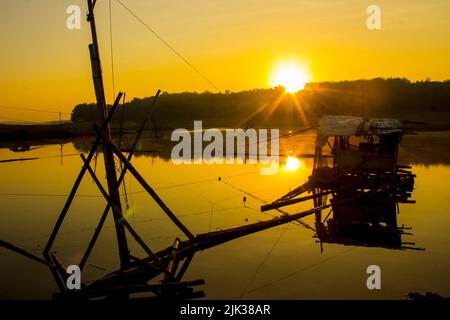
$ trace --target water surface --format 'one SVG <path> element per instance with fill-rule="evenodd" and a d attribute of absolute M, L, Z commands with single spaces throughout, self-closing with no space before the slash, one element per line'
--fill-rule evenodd
<path fill-rule="evenodd" d="M 448 201 L 450 173 L 448 150 L 450 132 L 436 132 L 406 137 L 401 150 L 401 163 L 412 165 L 412 170 L 417 176 L 412 197 L 417 204 L 401 204 L 397 224 L 413 228 L 410 235 L 404 235 L 402 239 L 426 250 L 396 250 L 324 244 L 322 253 L 313 231 L 292 223 L 244 237 L 196 254 L 185 276 L 186 280 L 205 279 L 206 284 L 203 288 L 208 299 L 246 298 L 251 299 L 403 299 L 408 292 L 434 292 L 450 297 L 450 232 L 450 205 Z M 264 203 L 274 200 L 306 181 L 311 171 L 312 159 L 300 158 L 300 165 L 289 169 L 283 168 L 274 176 L 262 176 L 258 165 L 174 165 L 165 154 L 151 153 L 140 153 L 132 162 L 185 225 L 195 234 L 251 223 L 272 218 L 277 212 L 260 213 L 259 207 Z M 46 145 L 24 152 L 13 152 L 6 148 L 0 149 L 0 159 L 37 157 L 41 159 L 30 161 L 0 163 L 0 201 L 1 205 L 0 226 L 0 238 L 39 254 L 44 246 L 82 164 L 77 154 L 86 150 L 87 141 L 75 141 L 57 145 Z M 78 263 L 105 206 L 105 201 L 88 175 L 81 185 L 53 248 L 65 265 Z M 154 251 L 170 246 L 176 237 L 184 237 L 135 180 L 127 173 L 126 180 L 126 199 L 122 188 L 122 202 L 127 208 L 127 219 Z M 0 298 L 31 299 L 48 299 L 57 288 L 47 268 L 19 255 L 0 248 Z M 116 269 L 118 264 L 113 221 L 109 218 L 83 273 L 83 280 L 88 282 Z M 305 153 L 311 151 L 315 136 L 311 132 L 282 142 L 281 152 Z M 369 291 L 366 286 L 366 267 L 373 264 L 380 265 L 382 272 L 382 290 Z M 293 213 L 312 207 L 311 201 L 303 204 L 286 207 L 286 211 Z M 104 179 L 103 160 L 100 153 L 97 159 L 96 174 Z M 137 257 L 145 255 L 130 238 L 130 247 Z M 149 137 L 143 143 L 154 151 L 164 144 L 160 141 L 156 147 Z M 313 216 L 311 216 L 303 220 L 314 227 Z"/>

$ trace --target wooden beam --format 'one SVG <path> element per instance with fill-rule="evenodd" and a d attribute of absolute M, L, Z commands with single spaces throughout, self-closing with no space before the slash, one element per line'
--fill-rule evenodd
<path fill-rule="evenodd" d="M 179 248 L 180 242 L 180 240 L 181 239 L 177 238 L 174 243 L 172 249 L 172 251 L 169 257 L 169 262 L 168 260 L 167 268 L 170 274 L 174 276 L 175 272 L 177 268 L 178 262 L 177 255 Z M 167 282 L 173 280 L 168 277 L 167 276 L 164 280 Z"/>
<path fill-rule="evenodd" d="M 177 281 L 181 281 L 181 280 L 183 277 L 193 258 L 194 254 L 193 252 L 192 254 L 188 255 L 183 263 L 182 267 L 181 267 L 179 272 L 178 273 L 176 277 Z"/>
<path fill-rule="evenodd" d="M 269 204 L 261 206 L 261 211 L 266 211 L 282 207 L 313 199 L 315 199 L 322 196 L 327 195 L 332 193 L 331 189 L 330 191 L 326 191 L 321 193 L 317 193 L 312 195 L 294 199 L 284 200 L 280 200 L 276 202 Z"/>
<path fill-rule="evenodd" d="M 312 186 L 310 181 L 307 181 L 307 182 L 298 187 L 284 195 L 283 197 L 277 200 L 278 201 L 279 201 L 292 198 L 305 192 L 311 190 Z"/>
<path fill-rule="evenodd" d="M 128 223 L 124 216 L 123 217 L 121 208 L 114 208 L 119 211 L 123 218 L 121 219 L 120 223 L 123 224 L 148 255 L 157 261 L 157 262 L 162 269 L 166 276 L 174 280 L 174 277 L 167 270 L 165 266 L 159 260 L 145 243 L 140 237 Z M 101 183 L 98 179 L 90 166 L 88 166 L 88 170 L 97 186 L 105 198 L 108 202 L 113 208 L 116 206 L 112 198 L 107 192 L 104 188 Z M 82 159 L 85 160 L 84 155 L 81 155 Z"/>
<path fill-rule="evenodd" d="M 110 146 L 112 150 L 116 155 L 123 163 L 141 185 L 149 194 L 161 208 L 169 217 L 189 239 L 195 239 L 194 235 L 186 228 L 176 216 L 167 206 L 164 202 L 154 190 L 127 159 L 118 148 L 107 136 L 102 133 L 97 125 L 94 125 L 94 128 L 103 141 Z"/>
<path fill-rule="evenodd" d="M 93 144 L 85 161 L 78 175 L 61 212 L 44 249 L 43 253 L 47 260 L 49 259 L 49 252 L 52 246 L 67 213 L 75 196 L 79 186 L 80 185 L 86 171 L 88 165 L 92 159 L 101 141 L 101 140 L 98 136 Z M 120 91 L 107 117 L 104 121 L 102 125 L 101 130 L 107 126 L 111 120 L 120 100 L 122 94 Z"/>
<path fill-rule="evenodd" d="M 56 266 L 55 265 L 31 253 L 25 250 L 5 241 L 1 240 L 0 241 L 0 246 L 1 246 L 9 250 L 13 251 L 33 260 L 52 268 Z"/>
<path fill-rule="evenodd" d="M 110 209 L 111 207 L 111 203 L 112 202 L 108 201 L 97 227 L 80 262 L 80 269 L 82 269 L 88 258 L 99 236 Z M 142 123 L 141 127 L 138 131 L 131 148 L 127 157 L 128 161 L 131 161 L 136 149 L 138 142 L 142 135 L 146 122 L 148 118 L 148 114 Z M 115 187 L 114 192 L 118 191 L 127 171 L 127 168 L 123 168 L 117 182 L 116 189 Z M 158 90 L 152 102 L 152 107 L 156 103 L 157 99 L 162 91 Z M 149 111 L 146 113 L 149 114 Z"/>
<path fill-rule="evenodd" d="M 150 249 L 140 237 L 128 223 L 124 218 L 123 222 L 124 224 L 128 230 L 149 256 L 153 259 L 156 264 L 162 271 L 165 274 L 166 278 L 170 279 L 170 281 L 174 281 L 176 280 L 174 276 L 170 273 L 166 267 L 161 261 L 158 256 L 153 253 Z"/>
<path fill-rule="evenodd" d="M 121 207 L 121 200 L 118 191 L 116 190 L 117 180 L 115 161 L 113 153 L 109 145 L 102 142 L 104 163 L 108 190 L 115 205 L 112 207 L 112 211 L 114 219 L 120 262 L 122 268 L 124 268 L 130 263 L 128 253 L 129 251 L 126 237 L 124 227 L 120 222 L 121 217 L 122 219 L 121 210 L 116 209 Z M 89 45 L 89 49 L 91 60 L 92 76 L 98 109 L 102 119 L 103 120 L 107 119 L 107 108 L 104 87 L 100 56 L 97 35 L 94 11 L 95 1 L 87 0 L 88 6 L 90 30 L 91 29 L 92 44 Z M 109 124 L 107 124 L 102 132 L 106 136 L 111 140 L 111 132 Z"/>
<path fill-rule="evenodd" d="M 190 256 L 201 250 L 205 250 L 235 239 L 274 227 L 291 222 L 315 213 L 318 210 L 323 210 L 332 206 L 331 204 L 327 204 L 320 207 L 311 209 L 294 214 L 278 217 L 267 221 L 263 221 L 243 226 L 198 235 L 193 239 L 180 242 L 179 249 L 177 256 L 181 260 Z M 111 273 L 103 278 L 94 282 L 89 286 L 96 287 L 100 287 L 116 285 L 138 278 L 142 280 L 149 280 L 158 276 L 161 272 L 155 267 L 153 272 L 149 272 L 141 266 L 133 266 L 125 270 L 119 270 Z M 337 201 L 333 204 L 340 204 L 360 198 L 373 196 L 381 192 L 385 192 L 396 187 L 405 181 L 401 181 L 393 186 L 382 186 L 377 190 L 368 192 Z M 156 253 L 161 260 L 168 260 L 173 249 L 173 245 Z M 149 262 L 149 265 L 154 265 L 153 259 L 151 257 L 142 259 L 142 261 Z"/>

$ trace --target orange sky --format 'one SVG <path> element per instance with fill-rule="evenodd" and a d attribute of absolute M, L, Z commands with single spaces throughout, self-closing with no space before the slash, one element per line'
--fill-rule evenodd
<path fill-rule="evenodd" d="M 450 79 L 450 18 L 450 0 L 410 1 L 312 0 L 121 0 L 222 90 L 238 91 L 247 89 L 269 87 L 269 78 L 276 64 L 293 59 L 307 67 L 312 81 L 338 80 L 398 76 L 416 80 L 426 79 L 441 80 Z M 90 40 L 89 28 L 83 16 L 80 30 L 67 30 L 66 25 L 66 8 L 72 4 L 80 5 L 83 15 L 87 6 L 84 0 L 8 0 L 0 2 L 0 41 L 2 45 L 0 53 L 0 106 L 15 106 L 69 113 L 75 104 L 94 101 L 87 46 Z M 158 89 L 170 92 L 215 90 L 211 85 L 194 72 L 116 2 L 112 0 L 113 30 L 116 90 L 126 91 L 128 98 L 150 96 Z M 108 0 L 98 0 L 96 13 L 107 97 L 111 103 L 112 93 Z M 0 107 L 0 122 L 9 121 L 5 118 L 34 121 L 57 120 L 58 114 L 19 111 Z M 371 3 L 381 7 L 382 30 L 371 31 L 366 28 L 366 9 Z M 63 118 L 68 118 L 70 114 L 63 114 Z"/>

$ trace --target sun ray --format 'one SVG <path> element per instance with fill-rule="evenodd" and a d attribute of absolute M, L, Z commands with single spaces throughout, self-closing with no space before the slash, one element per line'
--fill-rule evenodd
<path fill-rule="evenodd" d="M 293 95 L 294 107 L 295 105 L 296 110 L 300 116 L 302 121 L 305 126 L 309 125 L 309 123 L 304 111 L 304 109 L 299 100 L 297 95 Z"/>

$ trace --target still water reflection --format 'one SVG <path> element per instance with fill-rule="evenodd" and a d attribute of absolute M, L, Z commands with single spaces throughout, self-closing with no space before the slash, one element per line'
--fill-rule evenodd
<path fill-rule="evenodd" d="M 409 137 L 402 146 L 400 157 L 402 164 L 412 164 L 412 170 L 417 176 L 412 197 L 417 204 L 399 204 L 400 213 L 395 217 L 399 226 L 412 227 L 411 235 L 402 235 L 402 241 L 414 242 L 426 251 L 388 249 L 386 245 L 367 247 L 323 239 L 322 246 L 316 242 L 315 232 L 293 223 L 254 234 L 196 254 L 185 279 L 206 279 L 204 290 L 207 298 L 216 299 L 242 298 L 251 299 L 377 299 L 382 298 L 403 299 L 408 292 L 431 291 L 446 296 L 450 296 L 450 252 L 449 248 L 450 206 L 447 200 L 450 175 L 448 151 L 449 133 L 423 133 L 426 144 Z M 133 160 L 135 166 L 186 226 L 196 234 L 270 219 L 275 213 L 260 213 L 261 204 L 276 199 L 306 181 L 311 172 L 312 159 L 295 156 L 311 152 L 315 137 L 313 132 L 285 141 L 279 151 L 291 157 L 281 159 L 284 168 L 273 176 L 261 176 L 258 165 L 173 165 L 167 156 L 167 142 L 145 139 L 140 147 L 142 152 Z M 28 150 L 0 148 L 0 159 L 25 158 L 35 157 L 40 159 L 20 162 L 0 163 L 1 184 L 0 189 L 1 212 L 0 219 L 0 238 L 40 254 L 81 166 L 81 161 L 77 154 L 86 151 L 89 141 L 64 142 L 62 150 L 64 157 L 60 157 L 61 145 L 33 146 Z M 106 203 L 90 178 L 85 178 L 54 246 L 65 265 L 78 263 Z M 171 245 L 174 238 L 183 236 L 132 177 L 127 175 L 126 180 L 127 197 L 123 196 L 129 222 L 155 251 Z M 0 298 L 49 298 L 57 289 L 47 268 L 0 248 Z M 116 269 L 118 264 L 113 221 L 108 220 L 83 274 L 83 280 L 88 282 Z M 366 267 L 373 264 L 380 265 L 382 272 L 382 290 L 369 291 L 366 287 Z M 290 214 L 311 208 L 312 201 L 285 208 Z M 98 177 L 104 177 L 103 160 L 99 153 L 96 170 Z M 137 245 L 130 239 L 130 247 L 134 252 L 142 253 Z M 314 215 L 303 220 L 314 227 Z"/>

